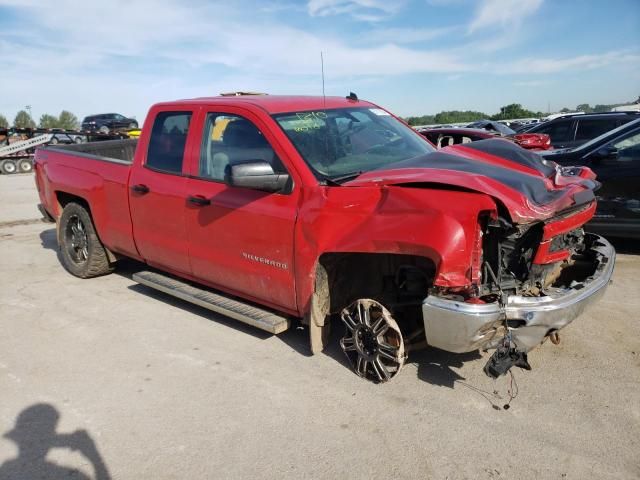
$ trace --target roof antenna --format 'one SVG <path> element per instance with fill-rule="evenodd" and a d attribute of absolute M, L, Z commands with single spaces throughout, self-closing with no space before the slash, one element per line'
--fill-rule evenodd
<path fill-rule="evenodd" d="M 325 161 L 328 161 L 329 155 L 329 145 L 328 130 L 329 126 L 327 116 L 326 104 L 325 85 L 324 69 L 323 52 L 320 50 L 321 68 L 322 84 L 323 106 L 323 110 L 325 125 L 324 133 L 325 139 Z"/>
<path fill-rule="evenodd" d="M 325 87 L 324 66 L 323 57 L 323 53 L 321 50 L 320 54 L 321 62 L 321 67 L 322 85 L 323 105 L 323 109 L 327 110 L 326 109 L 326 104 Z"/>

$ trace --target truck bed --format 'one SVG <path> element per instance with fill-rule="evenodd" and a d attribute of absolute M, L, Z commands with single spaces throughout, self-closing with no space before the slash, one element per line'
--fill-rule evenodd
<path fill-rule="evenodd" d="M 133 240 L 132 227 L 129 210 L 128 189 L 128 180 L 137 144 L 137 139 L 125 139 L 70 145 L 59 145 L 40 148 L 36 151 L 36 182 L 44 197 L 43 206 L 52 217 L 58 218 L 62 211 L 61 207 L 72 197 L 77 197 L 91 206 L 91 214 L 98 234 L 104 244 L 114 252 L 136 257 L 137 253 Z"/>
<path fill-rule="evenodd" d="M 60 145 L 45 147 L 47 151 L 62 151 L 66 154 L 76 155 L 82 157 L 131 165 L 133 160 L 138 141 L 137 139 L 125 139 L 123 140 L 113 140 L 87 143 L 64 145 Z"/>

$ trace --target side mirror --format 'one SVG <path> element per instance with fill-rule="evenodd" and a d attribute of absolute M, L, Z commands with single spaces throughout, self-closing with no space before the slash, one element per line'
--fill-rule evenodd
<path fill-rule="evenodd" d="M 594 158 L 599 160 L 610 159 L 614 159 L 618 158 L 618 149 L 617 149 L 611 145 L 606 145 L 595 152 Z"/>
<path fill-rule="evenodd" d="M 241 163 L 227 165 L 225 173 L 225 183 L 230 186 L 248 188 L 272 193 L 283 192 L 289 183 L 289 175 L 285 173 L 275 173 L 272 167 L 268 162 L 261 160 L 251 160 Z"/>

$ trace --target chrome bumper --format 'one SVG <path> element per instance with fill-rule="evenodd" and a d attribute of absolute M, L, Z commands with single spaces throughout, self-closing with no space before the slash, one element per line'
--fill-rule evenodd
<path fill-rule="evenodd" d="M 571 287 L 549 289 L 544 297 L 509 296 L 506 304 L 502 309 L 498 303 L 486 304 L 472 304 L 431 296 L 425 299 L 422 306 L 427 341 L 430 345 L 448 351 L 462 353 L 484 348 L 494 348 L 505 333 L 505 319 L 519 321 L 519 326 L 510 328 L 513 340 L 520 351 L 528 351 L 540 344 L 551 331 L 560 330 L 581 314 L 587 306 L 601 297 L 604 293 L 613 273 L 615 261 L 615 250 L 604 238 L 591 234 L 587 234 L 593 238 L 592 249 L 595 253 L 597 265 L 594 273 L 589 277 L 574 283 Z"/>

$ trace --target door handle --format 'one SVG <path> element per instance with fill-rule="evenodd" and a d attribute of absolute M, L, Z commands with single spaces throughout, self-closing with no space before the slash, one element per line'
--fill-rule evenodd
<path fill-rule="evenodd" d="M 150 190 L 146 185 L 142 184 L 136 184 L 131 187 L 131 190 L 135 193 L 137 193 L 143 195 L 149 193 Z"/>
<path fill-rule="evenodd" d="M 195 206 L 201 207 L 206 206 L 211 204 L 210 200 L 201 195 L 195 195 L 187 197 L 187 201 L 191 204 Z"/>

